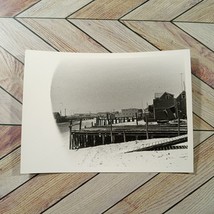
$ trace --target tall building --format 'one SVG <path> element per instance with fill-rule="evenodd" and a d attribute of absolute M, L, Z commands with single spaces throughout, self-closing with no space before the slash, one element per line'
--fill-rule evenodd
<path fill-rule="evenodd" d="M 179 114 L 179 116 L 181 119 L 185 119 L 187 118 L 186 111 L 186 92 L 184 91 L 182 91 L 177 97 L 176 99 L 177 103 L 178 110 Z"/>
<path fill-rule="evenodd" d="M 176 101 L 173 94 L 166 92 L 160 96 L 153 99 L 153 112 L 155 120 L 159 122 L 166 122 L 170 120 L 176 119 Z"/>

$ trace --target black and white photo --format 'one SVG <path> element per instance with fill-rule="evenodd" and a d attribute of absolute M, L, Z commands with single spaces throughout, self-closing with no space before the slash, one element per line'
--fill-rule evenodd
<path fill-rule="evenodd" d="M 35 172 L 67 172 L 71 171 L 130 172 L 152 171 L 161 172 L 193 172 L 192 111 L 190 57 L 189 50 L 179 50 L 177 51 L 149 52 L 142 53 L 94 54 L 37 52 L 27 51 L 26 63 L 26 77 L 25 81 L 26 87 L 31 87 L 31 91 L 24 95 L 25 102 L 23 120 L 26 125 L 23 130 L 22 170 L 29 173 L 31 163 Z M 39 154 L 41 160 L 36 163 L 34 159 L 27 163 L 27 152 L 32 152 Z M 31 83 L 31 78 L 41 78 L 41 85 Z M 30 112 L 33 104 L 37 107 L 37 112 Z M 44 160 L 50 164 L 38 165 Z"/>

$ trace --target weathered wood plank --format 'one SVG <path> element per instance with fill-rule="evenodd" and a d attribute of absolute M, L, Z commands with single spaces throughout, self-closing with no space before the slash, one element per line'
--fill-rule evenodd
<path fill-rule="evenodd" d="M 176 1 L 171 2 L 170 0 L 150 0 L 132 12 L 126 15 L 123 19 L 132 20 L 157 20 L 170 21 L 177 16 L 187 10 L 202 0 L 192 0 L 188 1 L 184 0 Z"/>
<path fill-rule="evenodd" d="M 51 208 L 46 211 L 45 214 L 52 213 L 73 213 L 77 214 L 82 213 L 101 213 L 110 205 L 121 199 L 121 196 L 126 195 L 143 184 L 150 179 L 156 174 L 154 173 L 137 173 L 127 174 L 100 174 L 95 178 L 80 188 L 72 194 L 68 195 L 67 197 Z M 87 210 L 85 209 L 87 206 Z"/>
<path fill-rule="evenodd" d="M 22 186 L 18 189 L 1 200 L 0 207 L 1 211 L 5 214 L 14 213 L 40 213 L 50 206 L 51 206 L 69 193 L 73 191 L 85 182 L 90 179 L 96 175 L 93 173 L 74 173 L 70 174 L 41 174 L 35 177 Z"/>
<path fill-rule="evenodd" d="M 9 17 L 14 16 L 22 11 L 26 9 L 32 5 L 38 2 L 40 0 L 9 0 L 11 1 L 0 0 L 0 16 L 7 17 L 5 16 Z"/>
<path fill-rule="evenodd" d="M 59 0 L 61 1 L 53 0 L 43 0 L 41 1 L 29 9 L 17 16 L 20 17 L 47 17 L 60 18 L 64 18 L 68 16 L 72 13 L 76 11 L 85 5 L 91 2 L 93 0 Z"/>
<path fill-rule="evenodd" d="M 199 145 L 199 144 L 203 142 L 208 138 L 214 134 L 214 131 L 194 131 L 193 134 L 193 146 L 195 147 Z"/>
<path fill-rule="evenodd" d="M 7 154 L 19 146 L 21 141 L 21 127 L 19 126 L 0 126 L 0 159 Z"/>
<path fill-rule="evenodd" d="M 158 213 L 162 213 L 185 197 L 190 193 L 212 177 L 214 173 L 214 158 L 213 154 L 214 150 L 214 136 L 210 137 L 212 138 L 207 139 L 204 143 L 199 145 L 195 150 L 195 162 L 196 170 L 195 174 L 160 174 L 150 181 L 125 198 L 106 212 L 107 214 L 114 213 L 150 213 L 154 214 Z"/>
<path fill-rule="evenodd" d="M 119 19 L 119 18 L 135 8 L 146 1 L 147 0 L 134 0 L 130 1 L 118 0 L 95 0 L 90 4 L 82 9 L 71 15 L 69 18 L 78 18 L 97 19 Z"/>
<path fill-rule="evenodd" d="M 22 105 L 16 100 L 1 88 L 0 89 L 0 104 L 1 102 L 0 109 L 0 124 L 21 124 L 22 114 Z"/>
<path fill-rule="evenodd" d="M 16 59 L 8 53 L 2 48 L 0 46 L 0 86 L 1 86 L 11 94 L 19 100 L 22 101 L 23 91 L 23 64 L 21 63 Z"/>
<path fill-rule="evenodd" d="M 192 81 L 193 99 L 193 111 L 207 122 L 214 127 L 214 113 L 213 109 L 214 103 L 214 90 L 206 84 L 198 79 L 198 78 L 192 75 Z"/>
<path fill-rule="evenodd" d="M 166 211 L 167 214 L 182 213 L 194 214 L 209 213 L 213 213 L 214 207 L 213 197 L 214 193 L 214 178 L 213 178 L 205 184 L 196 191 L 182 201 L 167 212 Z"/>
<path fill-rule="evenodd" d="M 175 24 L 181 28 L 193 37 L 195 38 L 208 47 L 212 50 L 214 51 L 214 24 L 194 23 L 188 23 L 176 22 Z"/>
<path fill-rule="evenodd" d="M 214 128 L 207 123 L 199 117 L 197 115 L 193 114 L 193 129 L 196 130 L 214 130 Z"/>
<path fill-rule="evenodd" d="M 29 30 L 15 20 L 13 19 L 5 18 L 1 18 L 0 21 L 0 46 L 1 46 L 21 61 L 24 62 L 24 53 L 26 49 L 43 50 L 51 51 L 55 51 L 56 50 L 52 48 L 45 42 Z"/>
<path fill-rule="evenodd" d="M 12 152 L 0 161 L 0 172 L 1 170 L 0 177 L 0 198 L 4 196 L 23 183 L 30 179 L 33 175 L 26 174 L 24 175 L 20 175 L 20 147 Z M 2 205 L 0 205 L 0 209 L 2 213 Z"/>
<path fill-rule="evenodd" d="M 28 18 L 23 19 L 19 18 L 21 19 L 17 19 L 20 21 L 38 35 L 42 37 L 45 41 L 47 41 L 54 47 L 60 51 L 83 52 L 107 52 L 106 49 L 92 39 L 87 35 L 67 21 L 68 20 L 60 19 L 26 19 Z"/>
<path fill-rule="evenodd" d="M 193 8 L 182 15 L 175 19 L 177 21 L 197 22 L 214 22 L 214 5 L 213 0 L 205 0 L 203 1 L 197 5 Z"/>
<path fill-rule="evenodd" d="M 171 23 L 167 22 L 157 22 L 135 21 L 124 21 L 125 24 L 157 47 L 162 50 L 185 49 L 190 49 L 191 53 L 192 63 L 192 72 L 201 79 L 208 84 L 214 88 L 214 53 L 203 45 L 187 34 Z"/>
<path fill-rule="evenodd" d="M 118 21 L 106 20 L 70 20 L 70 22 L 74 24 L 83 30 L 108 49 L 113 52 L 123 52 L 144 51 L 151 51 L 156 50 L 156 48 L 131 31 L 119 22 Z"/>

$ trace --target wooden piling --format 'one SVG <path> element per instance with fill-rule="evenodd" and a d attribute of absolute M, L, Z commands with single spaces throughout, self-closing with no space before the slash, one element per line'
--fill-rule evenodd
<path fill-rule="evenodd" d="M 75 149 L 76 147 L 76 136 L 77 135 L 73 134 L 72 143 L 72 149 Z"/>
<path fill-rule="evenodd" d="M 110 133 L 111 139 L 111 143 L 113 143 L 113 139 L 112 128 L 112 122 L 111 120 L 110 129 Z"/>
<path fill-rule="evenodd" d="M 72 147 L 72 137 L 73 139 L 72 130 L 72 120 L 70 120 L 69 128 L 70 130 L 70 140 L 69 149 L 72 149 L 73 145 Z"/>
<path fill-rule="evenodd" d="M 79 128 L 80 131 L 82 127 L 82 119 L 80 119 Z"/>
<path fill-rule="evenodd" d="M 87 133 L 85 136 L 84 134 L 84 147 L 87 147 L 88 135 Z"/>
<path fill-rule="evenodd" d="M 145 116 L 146 120 L 146 135 L 147 139 L 149 139 L 148 128 L 148 115 Z"/>
<path fill-rule="evenodd" d="M 180 136 L 180 120 L 179 111 L 178 114 L 178 136 Z"/>
<path fill-rule="evenodd" d="M 105 137 L 103 133 L 102 135 L 102 145 L 106 144 L 105 143 Z"/>
<path fill-rule="evenodd" d="M 93 146 L 97 145 L 96 144 L 96 137 L 97 136 L 93 135 Z"/>
<path fill-rule="evenodd" d="M 126 141 L 126 135 L 124 131 L 123 133 L 123 139 L 125 143 Z"/>
<path fill-rule="evenodd" d="M 136 112 L 135 116 L 136 114 L 136 124 L 138 127 L 138 114 Z"/>

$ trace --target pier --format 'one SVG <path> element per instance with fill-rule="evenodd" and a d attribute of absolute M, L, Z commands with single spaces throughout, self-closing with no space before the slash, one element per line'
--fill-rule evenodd
<path fill-rule="evenodd" d="M 89 147 L 93 146 L 109 144 L 114 143 L 118 143 L 130 141 L 147 139 L 158 138 L 168 138 L 177 136 L 187 134 L 187 127 L 185 126 L 179 127 L 167 124 L 163 125 L 148 125 L 150 126 L 143 125 L 111 126 L 113 125 L 97 126 L 76 130 L 72 130 L 70 125 L 70 149 L 75 149 Z"/>

